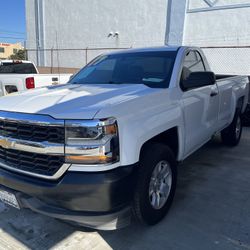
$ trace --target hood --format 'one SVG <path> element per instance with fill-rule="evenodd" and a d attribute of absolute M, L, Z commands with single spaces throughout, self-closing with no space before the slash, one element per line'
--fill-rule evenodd
<path fill-rule="evenodd" d="M 70 84 L 37 89 L 15 94 L 0 98 L 0 110 L 5 111 L 26 113 L 33 114 L 40 114 L 49 115 L 57 119 L 93 119 L 95 115 L 103 108 L 131 100 L 150 93 L 154 90 L 144 85 L 130 84 L 122 84 L 120 85 L 104 84 L 82 85 Z"/>

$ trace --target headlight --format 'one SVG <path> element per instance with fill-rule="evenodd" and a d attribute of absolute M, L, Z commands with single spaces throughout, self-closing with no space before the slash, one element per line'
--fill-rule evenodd
<path fill-rule="evenodd" d="M 84 120 L 68 120 L 65 122 L 66 132 L 66 143 L 65 148 L 66 162 L 69 163 L 93 165 L 96 164 L 104 164 L 113 163 L 119 161 L 119 140 L 117 123 L 114 118 L 108 118 L 110 119 L 82 121 Z"/>

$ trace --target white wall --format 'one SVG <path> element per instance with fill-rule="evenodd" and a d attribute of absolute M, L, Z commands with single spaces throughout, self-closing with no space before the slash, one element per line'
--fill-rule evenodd
<path fill-rule="evenodd" d="M 25 43 L 26 47 L 27 48 L 37 49 L 36 36 L 36 31 L 35 12 L 35 4 L 34 0 L 26 0 L 25 9 L 26 7 L 26 27 L 27 39 Z M 38 63 L 37 60 L 36 53 L 34 52 L 29 52 L 28 55 L 29 58 L 36 63 Z"/>
<path fill-rule="evenodd" d="M 249 45 L 250 41 L 250 31 L 249 27 L 250 23 L 250 0 L 189 0 L 186 17 L 183 43 L 186 45 L 191 45 L 204 47 L 213 46 L 242 46 Z M 250 48 L 238 49 L 240 48 L 230 49 L 221 48 L 223 49 L 205 49 L 205 54 L 207 55 L 209 63 L 211 64 L 213 70 L 218 73 L 239 74 L 246 74 L 250 75 Z"/>
<path fill-rule="evenodd" d="M 110 47 L 119 48 L 136 47 L 158 45 L 163 45 L 165 41 L 167 5 L 167 0 L 153 0 L 155 1 L 146 0 L 87 0 L 26 0 L 27 26 L 28 39 L 27 44 L 28 49 L 37 48 L 37 42 L 34 30 L 35 21 L 34 2 L 38 1 L 40 9 L 39 24 L 43 23 L 38 32 L 41 47 L 48 49 L 54 48 L 55 49 L 78 49 L 88 47 L 94 48 L 97 47 Z M 59 56 L 59 62 L 61 67 L 81 67 L 85 62 L 85 51 L 68 51 L 59 53 L 54 52 L 54 56 L 55 64 Z M 44 58 L 40 54 L 40 65 L 50 66 L 51 57 L 50 53 L 45 53 Z M 108 37 L 109 32 L 119 32 L 119 37 Z M 88 56 L 89 60 L 98 53 L 89 52 Z M 28 55 L 36 60 L 34 53 Z"/>
<path fill-rule="evenodd" d="M 222 46 L 231 45 L 235 46 L 240 45 L 248 45 L 250 41 L 250 31 L 249 27 L 250 23 L 250 0 L 220 0 L 213 6 L 219 8 L 218 10 L 209 10 L 209 5 L 202 11 L 192 12 L 199 8 L 204 8 L 204 0 L 190 0 L 188 8 L 189 8 L 189 12 L 186 16 L 184 44 L 192 44 L 203 46 L 215 46 L 224 45 Z M 249 3 L 249 7 L 241 8 L 236 8 L 244 4 Z M 234 3 L 235 8 L 228 8 Z M 219 7 L 224 7 L 221 10 Z"/>
<path fill-rule="evenodd" d="M 179 1 L 173 0 L 169 0 L 168 3 L 166 30 L 166 41 L 165 41 L 167 45 L 182 45 L 183 43 L 183 39 L 185 24 L 186 11 L 188 0 L 177 0 Z"/>
<path fill-rule="evenodd" d="M 49 52 L 29 52 L 29 58 L 42 66 L 51 66 L 51 58 L 54 67 L 82 67 L 86 61 L 86 51 L 77 49 L 90 48 L 110 47 L 119 48 L 152 46 L 165 44 L 172 45 L 191 45 L 204 47 L 213 46 L 244 46 L 250 44 L 250 0 L 156 0 L 152 1 L 147 0 L 34 0 L 26 0 L 27 44 L 27 49 L 54 49 L 53 53 Z M 212 67 L 217 73 L 250 74 L 250 48 L 243 49 L 206 49 L 205 52 Z M 106 51 L 88 51 L 87 61 L 89 61 L 97 55 Z M 107 37 L 111 31 L 120 33 L 118 37 Z M 72 51 L 61 51 L 61 49 L 76 49 Z M 55 51 L 58 47 L 59 52 Z"/>

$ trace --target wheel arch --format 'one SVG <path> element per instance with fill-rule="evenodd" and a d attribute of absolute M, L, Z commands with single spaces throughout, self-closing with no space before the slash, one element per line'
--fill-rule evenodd
<path fill-rule="evenodd" d="M 173 127 L 151 138 L 145 142 L 144 143 L 141 148 L 140 151 L 140 158 L 142 154 L 142 153 L 150 144 L 155 143 L 161 143 L 168 146 L 172 151 L 174 155 L 176 160 L 177 160 L 180 152 L 180 144 L 179 140 L 180 138 L 179 134 L 178 127 Z"/>

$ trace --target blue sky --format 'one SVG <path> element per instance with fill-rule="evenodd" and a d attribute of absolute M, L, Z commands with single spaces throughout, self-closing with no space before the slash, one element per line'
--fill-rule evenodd
<path fill-rule="evenodd" d="M 0 29 L 0 42 L 5 42 L 12 43 L 21 41 L 22 43 L 25 39 L 25 31 L 26 33 L 25 26 L 25 0 L 1 0 Z"/>

